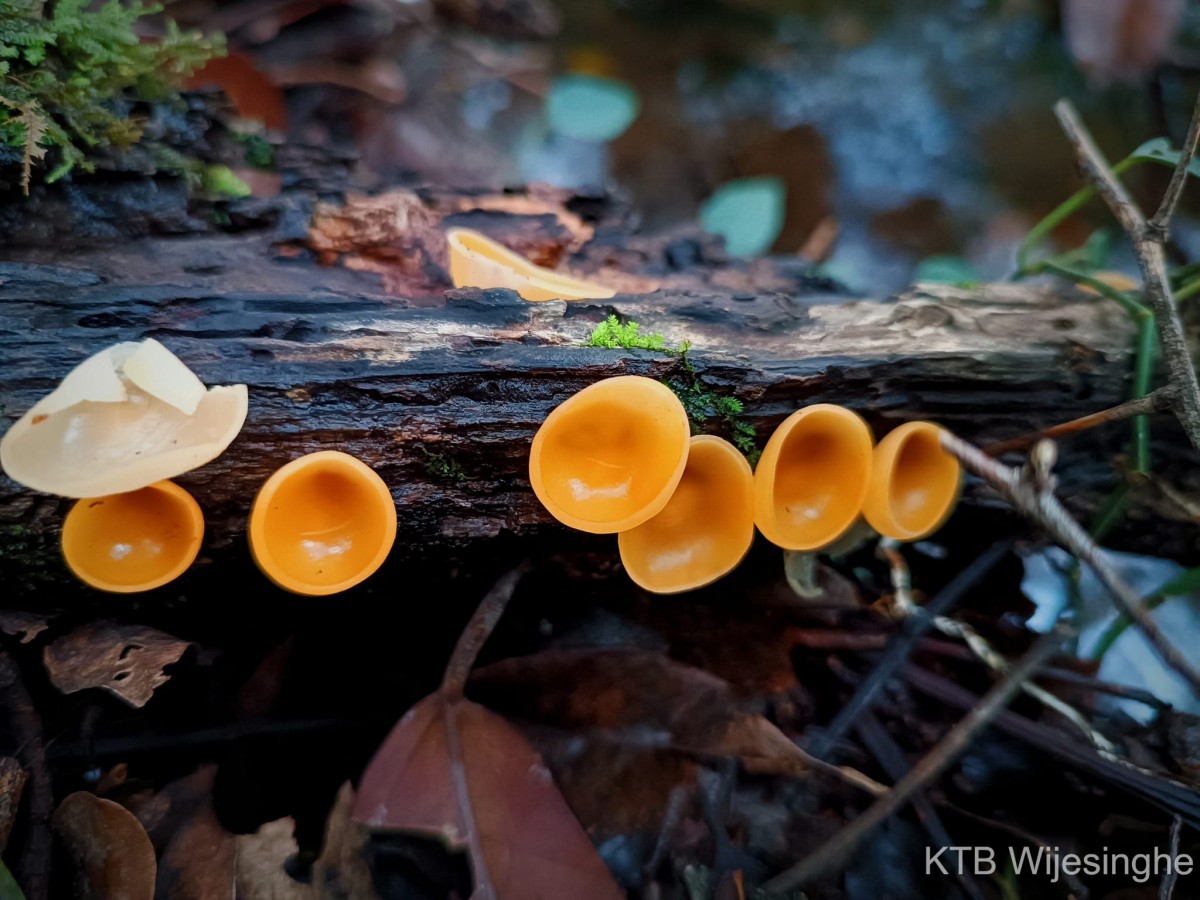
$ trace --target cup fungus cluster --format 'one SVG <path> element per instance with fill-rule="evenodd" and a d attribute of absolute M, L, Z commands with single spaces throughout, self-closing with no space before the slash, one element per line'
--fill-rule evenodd
<path fill-rule="evenodd" d="M 478 232 L 469 229 L 455 228 L 447 233 L 451 279 L 455 287 L 506 288 L 513 290 L 527 301 L 605 299 L 614 296 L 616 292 L 604 286 L 567 276 L 536 264 Z"/>
<path fill-rule="evenodd" d="M 754 473 L 740 451 L 718 436 L 692 436 L 684 406 L 668 387 L 649 378 L 619 375 L 584 388 L 552 411 L 536 434 L 530 451 L 529 474 L 537 498 L 559 522 L 590 533 L 616 533 L 622 563 L 633 582 L 653 593 L 677 593 L 707 585 L 735 568 L 751 547 L 756 526 L 770 542 L 789 550 L 817 551 L 832 545 L 862 517 L 879 534 L 902 541 L 917 540 L 937 530 L 952 510 L 960 485 L 959 464 L 941 448 L 938 425 L 916 421 L 898 427 L 875 447 L 869 426 L 855 413 L 838 405 L 820 404 L 801 409 L 784 421 L 770 438 Z"/>
<path fill-rule="evenodd" d="M 119 593 L 149 591 L 179 577 L 196 559 L 204 532 L 203 513 L 192 495 L 170 480 L 217 458 L 239 433 L 249 411 L 246 385 L 206 388 L 191 370 L 160 343 L 150 338 L 139 343 L 121 343 L 89 357 L 62 380 L 58 387 L 27 412 L 0 441 L 0 464 L 12 480 L 40 491 L 78 499 L 64 519 L 61 544 L 66 565 L 81 581 L 100 590 Z M 383 563 L 396 537 L 396 510 L 389 491 L 377 474 L 354 456 L 326 450 L 301 457 L 278 469 L 261 488 L 250 515 L 249 542 L 259 568 L 278 586 L 298 594 L 325 595 L 342 591 L 366 579 Z"/>

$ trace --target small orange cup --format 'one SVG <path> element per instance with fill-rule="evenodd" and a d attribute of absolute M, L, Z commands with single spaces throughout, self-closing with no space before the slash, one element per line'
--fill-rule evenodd
<path fill-rule="evenodd" d="M 170 481 L 160 481 L 139 490 L 77 501 L 64 520 L 61 542 L 64 559 L 74 575 L 87 584 L 102 591 L 117 593 L 142 592 L 163 586 L 181 575 L 194 561 L 200 548 L 204 530 L 203 514 L 195 500 L 187 491 Z"/>
<path fill-rule="evenodd" d="M 837 405 L 819 404 L 798 410 L 782 423 L 769 439 L 755 471 L 755 521 L 762 534 L 773 543 L 787 550 L 815 551 L 834 543 L 859 518 L 872 465 L 872 433 L 862 418 L 850 410 Z"/>
<path fill-rule="evenodd" d="M 875 448 L 870 479 L 863 506 L 863 515 L 872 528 L 884 536 L 903 541 L 916 541 L 936 531 L 951 513 L 958 497 L 961 484 L 961 468 L 959 462 L 940 445 L 940 427 L 924 420 L 902 424 L 888 434 Z"/>
<path fill-rule="evenodd" d="M 320 451 L 298 458 L 278 469 L 263 485 L 254 501 L 249 522 L 249 542 L 256 564 L 277 586 L 297 594 L 320 596 L 342 592 L 370 577 L 383 563 L 395 542 L 397 523 L 395 503 L 384 481 L 362 461 L 341 451 Z"/>
<path fill-rule="evenodd" d="M 628 575 L 639 586 L 654 593 L 671 594 L 699 588 L 719 579 L 737 566 L 752 545 L 754 534 L 753 472 L 745 457 L 731 443 L 713 435 L 692 436 L 687 461 L 681 480 L 663 510 L 643 524 L 618 535 L 619 553 Z"/>
<path fill-rule="evenodd" d="M 556 519 L 571 527 L 591 533 L 618 533 L 634 528 L 658 514 L 666 505 L 681 478 L 688 456 L 690 427 L 684 407 L 670 389 L 656 380 L 639 376 L 619 376 L 597 382 L 576 393 L 552 411 L 535 436 L 531 447 L 529 468 L 531 484 L 539 500 Z"/>

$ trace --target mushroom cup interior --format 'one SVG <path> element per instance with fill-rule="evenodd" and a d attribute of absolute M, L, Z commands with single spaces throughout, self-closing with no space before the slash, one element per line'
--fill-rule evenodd
<path fill-rule="evenodd" d="M 860 514 L 870 472 L 872 443 L 870 430 L 855 413 L 838 407 L 823 405 L 804 409 L 784 422 L 772 437 L 756 472 L 757 516 L 760 529 L 769 540 L 786 549 L 799 550 L 817 550 L 833 542 L 851 526 Z"/>
<path fill-rule="evenodd" d="M 342 591 L 364 580 L 381 565 L 393 545 L 396 532 L 396 509 L 389 491 L 377 474 L 359 460 L 337 451 L 325 451 L 297 459 L 275 472 L 261 490 L 252 510 L 250 536 L 255 559 L 266 574 L 280 586 L 298 593 L 323 594 Z"/>
<path fill-rule="evenodd" d="M 165 584 L 182 574 L 195 559 L 203 537 L 203 518 L 198 505 L 186 491 L 169 482 L 160 482 L 133 492 L 79 500 L 67 515 L 63 526 L 62 547 L 65 560 L 74 574 L 87 584 L 102 590 L 122 593 L 148 590 Z"/>
<path fill-rule="evenodd" d="M 688 452 L 689 426 L 681 404 L 668 388 L 648 378 L 624 376 L 597 383 L 578 393 L 554 410 L 536 435 L 531 456 L 531 480 L 540 499 L 559 520 L 576 528 L 597 533 L 616 533 L 640 524 L 662 510 L 682 475 Z"/>
<path fill-rule="evenodd" d="M 908 536 L 917 537 L 926 535 L 938 527 L 948 514 L 957 497 L 960 480 L 960 466 L 956 459 L 941 447 L 936 426 L 929 426 L 911 430 L 902 438 L 900 446 L 894 454 L 888 488 L 888 499 L 892 516 L 899 527 Z"/>

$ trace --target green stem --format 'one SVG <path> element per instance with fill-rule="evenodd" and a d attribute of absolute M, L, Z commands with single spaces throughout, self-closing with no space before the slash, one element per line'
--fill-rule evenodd
<path fill-rule="evenodd" d="M 1138 328 L 1133 385 L 1133 399 L 1139 399 L 1150 394 L 1155 359 L 1157 354 L 1157 333 L 1153 314 L 1138 318 Z M 1148 475 L 1150 471 L 1150 443 L 1149 416 L 1139 415 L 1132 418 L 1133 461 L 1132 471 L 1140 475 Z"/>
<path fill-rule="evenodd" d="M 1124 632 L 1132 624 L 1132 620 L 1127 616 L 1122 614 L 1113 621 L 1101 636 L 1092 654 L 1092 658 L 1097 661 L 1101 660 Z M 1148 611 L 1152 611 L 1168 599 L 1167 595 L 1156 593 L 1145 599 L 1142 603 Z"/>
<path fill-rule="evenodd" d="M 1200 292 L 1200 278 L 1196 278 L 1175 292 L 1174 297 L 1177 303 L 1181 302 L 1195 295 Z"/>
<path fill-rule="evenodd" d="M 1033 274 L 1037 267 L 1031 264 L 1029 258 L 1035 248 L 1047 238 L 1065 220 L 1088 203 L 1096 193 L 1094 188 L 1089 185 L 1079 190 L 1053 210 L 1031 229 L 1017 251 L 1017 277 Z M 1113 172 L 1117 177 L 1137 165 L 1140 161 L 1128 156 L 1113 166 Z"/>

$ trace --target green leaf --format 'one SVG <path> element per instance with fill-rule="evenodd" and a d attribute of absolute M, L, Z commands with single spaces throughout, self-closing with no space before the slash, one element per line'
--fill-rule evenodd
<path fill-rule="evenodd" d="M 546 113 L 551 128 L 559 134 L 579 140 L 600 143 L 611 141 L 623 134 L 637 117 L 641 108 L 637 92 L 630 85 L 618 80 L 589 75 L 563 75 L 554 80 L 546 100 Z"/>
<path fill-rule="evenodd" d="M 7 867 L 1 860 L 0 862 L 0 900 L 25 900 L 25 895 Z"/>
<path fill-rule="evenodd" d="M 782 179 L 773 176 L 736 179 L 723 184 L 701 205 L 700 216 L 704 231 L 724 236 L 727 251 L 731 256 L 747 257 L 760 255 L 769 251 L 781 231 L 785 217 L 786 188 Z"/>
<path fill-rule="evenodd" d="M 1161 137 L 1145 142 L 1130 154 L 1130 158 L 1142 162 L 1154 162 L 1166 166 L 1173 167 L 1177 166 L 1181 155 L 1181 151 L 1173 148 L 1167 138 Z M 1200 177 L 1200 161 L 1194 156 L 1189 164 L 1188 170 L 1191 175 Z"/>
<path fill-rule="evenodd" d="M 1200 591 L 1200 566 L 1184 571 L 1154 592 L 1158 596 L 1168 597 L 1192 594 Z"/>
<path fill-rule="evenodd" d="M 950 255 L 938 255 L 922 259 L 915 270 L 913 281 L 918 282 L 933 282 L 954 284 L 973 283 L 978 281 L 978 275 L 969 262 L 961 257 Z"/>

